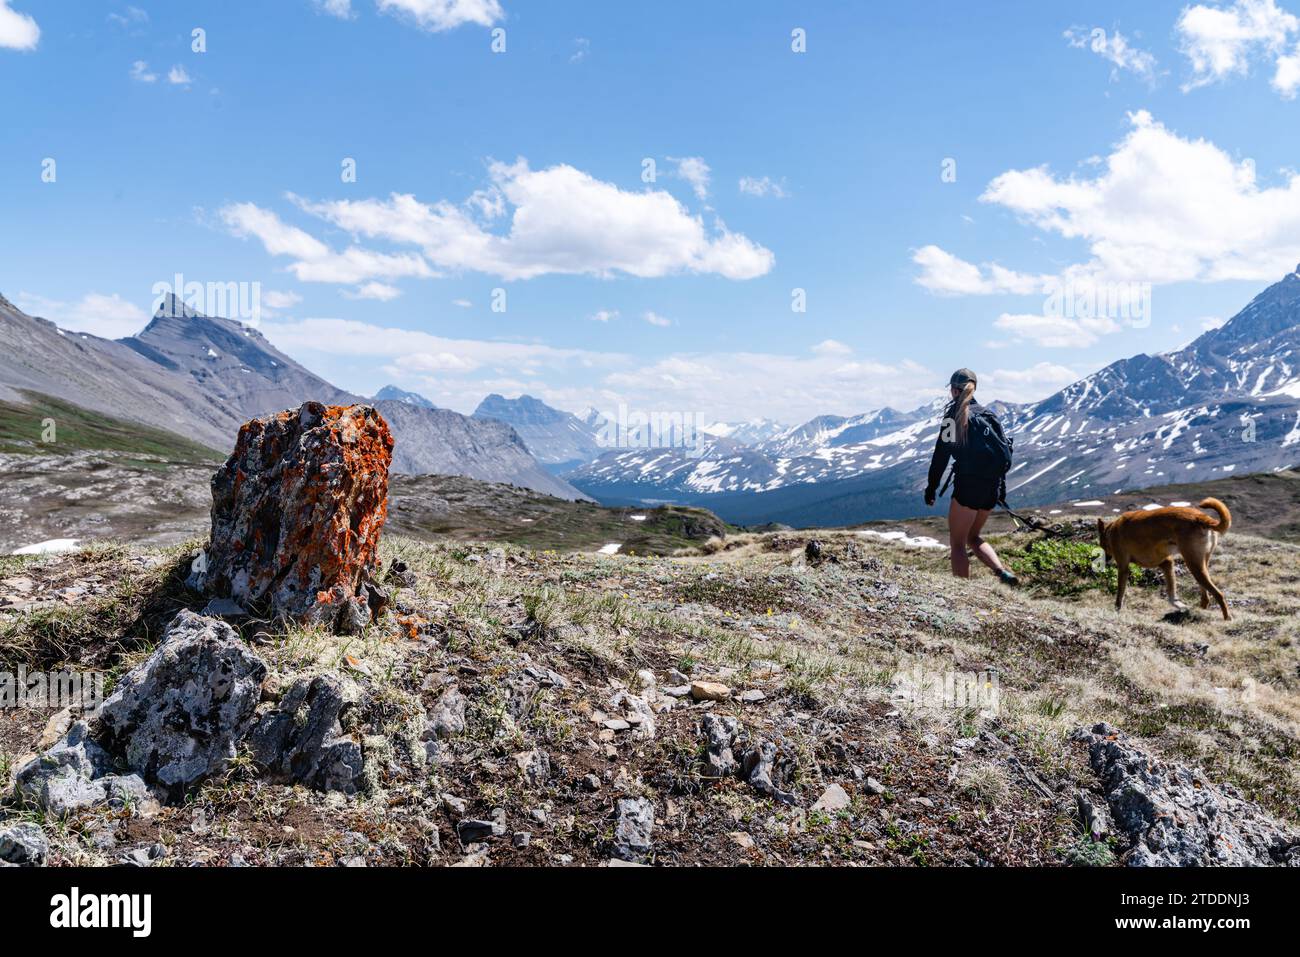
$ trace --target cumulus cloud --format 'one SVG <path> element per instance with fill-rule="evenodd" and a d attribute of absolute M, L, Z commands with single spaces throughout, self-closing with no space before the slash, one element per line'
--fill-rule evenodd
<path fill-rule="evenodd" d="M 683 158 L 667 157 L 670 161 L 677 164 L 676 175 L 689 183 L 698 199 L 705 200 L 708 196 L 711 170 L 707 163 L 700 157 L 687 157 Z"/>
<path fill-rule="evenodd" d="M 339 255 L 304 230 L 284 223 L 277 214 L 246 202 L 227 206 L 220 213 L 232 232 L 261 239 L 270 254 L 294 258 L 291 268 L 301 280 L 348 283 L 405 276 L 428 278 L 437 272 L 475 271 L 517 281 L 552 274 L 653 278 L 680 273 L 711 273 L 738 280 L 759 277 L 773 268 L 773 253 L 718 222 L 710 229 L 666 191 L 626 191 L 565 164 L 533 171 L 523 159 L 512 164 L 492 163 L 489 169 L 491 185 L 460 206 L 445 200 L 425 204 L 409 194 L 393 194 L 386 199 L 312 201 L 290 195 L 298 209 L 359 237 L 419 248 L 417 253 L 381 254 L 355 246 Z M 505 233 L 492 231 L 485 219 L 503 218 L 510 214 Z M 482 211 L 499 209 L 500 215 L 484 216 Z"/>
<path fill-rule="evenodd" d="M 652 311 L 646 311 L 643 316 L 644 321 L 652 325 L 659 327 L 669 327 L 673 324 L 673 320 L 663 317 Z"/>
<path fill-rule="evenodd" d="M 1181 50 L 1190 62 L 1192 75 L 1182 88 L 1186 91 L 1232 77 L 1248 75 L 1252 63 L 1261 60 L 1273 60 L 1277 69 L 1272 83 L 1283 95 L 1294 96 L 1300 81 L 1295 72 L 1300 71 L 1300 46 L 1289 56 L 1283 56 L 1290 38 L 1300 30 L 1300 19 L 1278 6 L 1275 0 L 1237 0 L 1231 6 L 1219 7 L 1198 4 L 1184 9 L 1175 25 Z"/>
<path fill-rule="evenodd" d="M 1117 331 L 1122 327 L 1114 319 L 1107 317 L 1078 318 L 1045 314 L 1012 314 L 1004 313 L 995 320 L 994 327 L 1009 335 L 1016 341 L 1028 341 L 1040 346 L 1052 348 L 1082 348 L 1093 345 L 1101 335 Z"/>
<path fill-rule="evenodd" d="M 920 285 L 940 295 L 1030 294 L 1044 291 L 1052 277 L 1022 274 L 993 263 L 981 267 L 960 258 L 933 244 L 915 250 L 912 259 L 923 271 L 915 280 Z"/>
<path fill-rule="evenodd" d="M 177 65 L 170 68 L 167 79 L 169 83 L 173 85 L 188 85 L 193 81 L 183 66 Z"/>
<path fill-rule="evenodd" d="M 372 281 L 359 286 L 356 290 L 349 292 L 344 292 L 345 297 L 355 299 L 365 299 L 385 302 L 393 300 L 401 295 L 401 291 L 396 287 L 376 281 Z"/>
<path fill-rule="evenodd" d="M 39 26 L 31 16 L 12 9 L 10 5 L 11 0 L 0 0 L 0 48 L 19 50 L 33 50 L 37 47 L 40 36 Z"/>
<path fill-rule="evenodd" d="M 504 18 L 505 14 L 498 0 L 376 0 L 379 11 L 403 17 L 432 32 L 444 32 L 468 23 L 490 28 Z"/>
<path fill-rule="evenodd" d="M 28 314 L 50 319 L 63 329 L 92 334 L 103 338 L 116 339 L 136 335 L 148 323 L 150 316 L 146 311 L 116 294 L 89 293 L 74 301 L 55 300 L 22 291 L 16 299 L 16 304 Z"/>
<path fill-rule="evenodd" d="M 1090 29 L 1072 26 L 1064 35 L 1071 48 L 1088 49 L 1113 65 L 1112 79 L 1117 79 L 1120 72 L 1129 72 L 1149 81 L 1155 78 L 1156 60 L 1153 54 L 1133 46 L 1128 38 L 1117 30 L 1108 33 L 1105 29 L 1098 27 Z"/>
<path fill-rule="evenodd" d="M 353 15 L 353 11 L 351 5 L 351 0 L 315 0 L 316 7 L 322 12 L 340 19 L 350 19 Z"/>
<path fill-rule="evenodd" d="M 845 356 L 852 353 L 852 349 L 845 344 L 833 339 L 826 339 L 812 347 L 813 353 L 820 356 Z"/>
<path fill-rule="evenodd" d="M 602 323 L 607 323 L 619 317 L 619 311 L 615 310 L 600 309 L 589 317 L 590 320 Z"/>
<path fill-rule="evenodd" d="M 981 391 L 1004 401 L 1021 403 L 1039 400 L 1078 380 L 1081 374 L 1067 366 L 1044 361 L 1024 369 L 998 369 L 981 375 Z"/>
<path fill-rule="evenodd" d="M 1010 210 L 1041 230 L 1088 243 L 1093 259 L 1074 268 L 1076 280 L 1088 277 L 1159 284 L 1184 281 L 1273 280 L 1291 269 L 1300 257 L 1300 174 L 1290 173 L 1283 184 L 1267 188 L 1258 182 L 1253 162 L 1235 159 L 1210 141 L 1182 138 L 1143 111 L 1130 115 L 1131 130 L 1106 159 L 1095 177 L 1057 177 L 1045 167 L 1004 172 L 990 183 L 980 200 Z"/>

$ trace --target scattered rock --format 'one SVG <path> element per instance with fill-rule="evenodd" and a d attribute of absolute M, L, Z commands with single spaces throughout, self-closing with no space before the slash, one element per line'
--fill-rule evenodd
<path fill-rule="evenodd" d="M 465 720 L 466 700 L 457 687 L 453 686 L 443 693 L 434 706 L 433 711 L 429 719 L 429 731 L 437 738 L 447 738 L 465 731 Z"/>
<path fill-rule="evenodd" d="M 65 708 L 52 716 L 48 721 L 37 742 L 37 750 L 45 751 L 55 746 L 67 733 L 73 722 L 73 713 L 71 708 Z"/>
<path fill-rule="evenodd" d="M 49 851 L 48 841 L 42 829 L 33 823 L 20 823 L 15 825 L 0 828 L 0 866 L 40 867 L 45 865 Z"/>
<path fill-rule="evenodd" d="M 617 801 L 617 817 L 614 839 L 614 854 L 623 861 L 642 862 L 651 851 L 654 820 L 654 806 L 647 798 L 625 799 Z"/>
<path fill-rule="evenodd" d="M 386 422 L 372 406 L 328 406 L 309 401 L 299 408 L 252 420 L 242 426 L 233 453 L 212 479 L 212 521 L 209 545 L 196 561 L 188 584 L 219 598 L 230 598 L 246 607 L 265 604 L 271 615 L 324 624 L 345 632 L 355 632 L 372 620 L 371 597 L 365 586 L 373 582 L 379 536 L 387 515 L 388 473 L 394 442 Z"/>
<path fill-rule="evenodd" d="M 1076 732 L 1077 738 L 1088 742 L 1091 767 L 1098 775 L 1117 831 L 1131 842 L 1124 861 L 1130 866 L 1223 866 L 1300 865 L 1300 831 L 1271 818 L 1229 785 L 1212 785 L 1201 771 L 1154 758 L 1133 746 L 1127 738 L 1105 723 L 1094 726 L 1091 732 Z"/>
<path fill-rule="evenodd" d="M 827 787 L 818 800 L 813 806 L 811 810 L 833 813 L 846 808 L 850 805 L 850 798 L 846 791 L 837 783 L 833 783 Z"/>
<path fill-rule="evenodd" d="M 282 698 L 279 705 L 261 716 L 248 736 L 256 764 L 270 779 L 282 782 L 302 783 L 318 790 L 354 794 L 361 790 L 364 761 L 362 745 L 344 733 L 343 725 L 348 711 L 359 706 L 361 692 L 351 681 L 331 675 L 322 675 L 298 680 Z"/>
<path fill-rule="evenodd" d="M 235 757 L 236 745 L 248 729 L 260 697 L 266 666 L 226 623 L 182 610 L 171 622 L 159 648 L 146 662 L 127 674 L 100 709 L 97 716 L 98 742 L 108 751 L 122 754 L 127 765 L 178 798 L 188 787 L 221 770 Z"/>
<path fill-rule="evenodd" d="M 1090 792 L 1079 790 L 1076 795 L 1076 806 L 1081 824 L 1095 842 L 1101 840 L 1113 830 L 1113 824 L 1106 802 L 1097 800 Z"/>
<path fill-rule="evenodd" d="M 472 819 L 462 819 L 456 826 L 458 836 L 462 844 L 466 846 L 504 835 L 506 831 L 504 824 L 496 820 Z"/>
<path fill-rule="evenodd" d="M 797 801 L 794 795 L 779 785 L 790 778 L 794 769 L 794 763 L 791 757 L 785 753 L 773 742 L 763 740 L 745 752 L 742 763 L 742 775 L 747 782 L 757 790 L 785 804 L 794 805 Z"/>
<path fill-rule="evenodd" d="M 533 750 L 514 755 L 514 760 L 530 785 L 539 786 L 549 780 L 551 773 L 551 762 L 547 753 L 540 750 Z"/>
<path fill-rule="evenodd" d="M 206 617 L 238 619 L 248 617 L 248 613 L 244 607 L 234 600 L 227 598 L 214 598 L 203 608 L 202 615 Z"/>
<path fill-rule="evenodd" d="M 692 698 L 698 701 L 723 701 L 731 696 L 731 689 L 727 686 L 718 682 L 704 681 L 693 681 L 690 685 L 690 693 Z"/>
<path fill-rule="evenodd" d="M 742 692 L 739 696 L 739 700 L 744 703 L 751 704 L 758 703 L 764 701 L 767 696 L 762 690 L 756 689 L 750 689 Z"/>
<path fill-rule="evenodd" d="M 740 725 L 736 718 L 709 713 L 705 715 L 701 723 L 701 727 L 707 742 L 704 762 L 703 775 L 710 778 L 720 778 L 732 775 L 739 769 L 739 764 L 734 755 L 732 748 L 740 731 Z"/>
<path fill-rule="evenodd" d="M 873 795 L 881 795 L 885 793 L 886 789 L 884 785 L 873 777 L 867 776 L 864 787 L 867 792 Z"/>
<path fill-rule="evenodd" d="M 745 832 L 731 832 L 727 835 L 733 842 L 743 849 L 748 850 L 754 848 L 755 843 L 751 835 Z"/>

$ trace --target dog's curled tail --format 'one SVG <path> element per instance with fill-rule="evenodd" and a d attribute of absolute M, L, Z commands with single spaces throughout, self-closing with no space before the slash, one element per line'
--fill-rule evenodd
<path fill-rule="evenodd" d="M 1219 519 L 1217 525 L 1210 526 L 1213 530 L 1221 534 L 1228 531 L 1232 522 L 1232 518 L 1227 506 L 1217 499 L 1209 497 L 1199 503 L 1199 508 L 1212 510 L 1218 514 Z"/>

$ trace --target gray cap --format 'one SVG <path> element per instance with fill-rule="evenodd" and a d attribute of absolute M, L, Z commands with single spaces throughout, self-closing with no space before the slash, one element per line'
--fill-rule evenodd
<path fill-rule="evenodd" d="M 961 368 L 952 374 L 950 381 L 950 385 L 958 387 L 963 387 L 966 383 L 977 384 L 977 379 L 976 375 L 972 370 L 965 368 Z"/>

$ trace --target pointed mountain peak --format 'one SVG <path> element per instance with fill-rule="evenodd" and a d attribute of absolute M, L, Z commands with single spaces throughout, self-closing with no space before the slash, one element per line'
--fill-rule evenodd
<path fill-rule="evenodd" d="M 394 385 L 390 384 L 380 389 L 372 398 L 376 401 L 397 401 L 417 407 L 436 410 L 437 406 L 425 397 L 417 393 L 402 389 Z"/>

